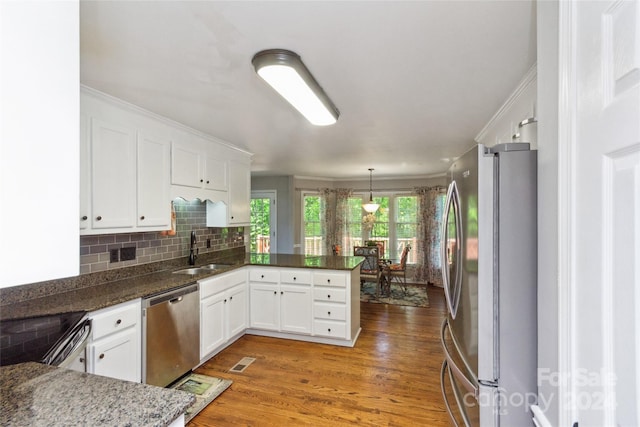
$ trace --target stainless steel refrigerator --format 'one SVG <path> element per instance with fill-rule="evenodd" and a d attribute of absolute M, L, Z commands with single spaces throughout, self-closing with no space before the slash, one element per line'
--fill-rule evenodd
<path fill-rule="evenodd" d="M 537 333 L 536 273 L 537 255 L 536 151 L 530 150 L 529 144 L 511 143 L 488 147 L 477 145 L 454 162 L 448 173 L 449 186 L 442 228 L 442 246 L 443 278 L 448 314 L 443 323 L 441 337 L 445 355 L 441 373 L 441 385 L 446 407 L 454 425 L 513 427 L 533 425 L 529 406 L 536 403 Z"/>

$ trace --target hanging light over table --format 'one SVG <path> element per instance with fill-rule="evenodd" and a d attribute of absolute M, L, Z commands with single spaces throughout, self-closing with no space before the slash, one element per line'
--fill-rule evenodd
<path fill-rule="evenodd" d="M 369 168 L 370 176 L 370 198 L 368 203 L 362 205 L 363 208 L 366 212 L 371 213 L 375 213 L 378 209 L 380 205 L 376 203 L 373 202 L 372 195 L 372 174 L 373 168 Z"/>

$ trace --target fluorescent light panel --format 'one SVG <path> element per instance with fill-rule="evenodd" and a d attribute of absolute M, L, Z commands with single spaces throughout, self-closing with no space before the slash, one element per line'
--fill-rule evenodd
<path fill-rule="evenodd" d="M 320 126 L 335 124 L 340 113 L 302 62 L 299 56 L 293 52 L 281 49 L 273 49 L 259 52 L 254 56 L 252 62 L 258 75 L 270 85 L 311 123 Z"/>

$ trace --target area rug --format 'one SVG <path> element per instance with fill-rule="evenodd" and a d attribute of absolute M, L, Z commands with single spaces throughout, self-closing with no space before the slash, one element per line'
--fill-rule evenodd
<path fill-rule="evenodd" d="M 171 388 L 191 393 L 195 395 L 197 401 L 185 412 L 185 425 L 232 384 L 232 380 L 218 378 L 209 376 L 192 373 L 173 385 Z"/>
<path fill-rule="evenodd" d="M 429 307 L 429 302 L 426 289 L 426 285 L 422 284 L 407 284 L 407 291 L 406 295 L 398 284 L 393 284 L 391 287 L 391 296 L 375 296 L 376 287 L 374 282 L 365 282 L 361 287 L 361 302 L 389 304 L 397 305 L 421 307 Z"/>

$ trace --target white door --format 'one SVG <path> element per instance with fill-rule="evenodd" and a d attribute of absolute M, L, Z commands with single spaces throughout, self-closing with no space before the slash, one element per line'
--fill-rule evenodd
<path fill-rule="evenodd" d="M 266 253 L 277 252 L 276 227 L 277 221 L 276 194 L 276 190 L 269 190 L 267 191 L 253 191 L 251 194 L 251 203 L 250 207 L 251 211 L 250 236 L 250 252 L 255 253 Z"/>
<path fill-rule="evenodd" d="M 570 317 L 568 358 L 570 369 L 569 395 L 565 396 L 572 419 L 564 419 L 580 426 L 640 426 L 640 271 L 640 1 L 577 1 L 561 7 L 561 17 L 565 11 L 570 17 L 563 21 L 570 31 L 561 31 L 561 41 L 564 34 L 571 36 L 567 44 L 575 53 L 575 61 L 561 57 L 561 71 L 567 79 L 561 85 L 569 88 L 566 106 L 561 103 L 560 120 L 567 118 L 565 139 L 560 131 L 560 146 L 568 147 L 566 168 L 560 163 L 560 182 L 566 183 L 568 221 L 561 221 L 561 233 L 568 233 L 567 245 L 569 281 L 570 288 L 566 315 Z"/>

